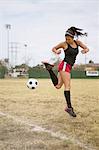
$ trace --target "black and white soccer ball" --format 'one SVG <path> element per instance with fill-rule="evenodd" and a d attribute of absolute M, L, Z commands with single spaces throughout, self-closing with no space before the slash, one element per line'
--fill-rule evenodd
<path fill-rule="evenodd" d="M 27 81 L 27 87 L 30 89 L 36 89 L 38 85 L 38 83 L 37 79 L 31 78 Z"/>

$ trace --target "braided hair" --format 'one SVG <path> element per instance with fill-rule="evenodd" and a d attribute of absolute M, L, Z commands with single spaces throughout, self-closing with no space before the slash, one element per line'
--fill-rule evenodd
<path fill-rule="evenodd" d="M 80 32 L 84 29 L 77 28 L 72 26 L 73 27 L 71 27 L 66 31 L 65 36 L 70 35 L 71 37 L 78 36 L 76 37 L 81 36 L 87 36 L 87 33 L 84 33 Z"/>

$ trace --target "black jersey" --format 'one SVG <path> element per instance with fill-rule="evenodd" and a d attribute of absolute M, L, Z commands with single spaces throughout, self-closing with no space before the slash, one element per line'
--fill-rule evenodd
<path fill-rule="evenodd" d="M 72 48 L 68 43 L 68 47 L 65 51 L 64 49 L 65 56 L 64 61 L 73 66 L 74 62 L 75 64 L 76 57 L 78 53 L 79 52 L 77 43 L 75 42 L 77 46 L 77 48 Z"/>

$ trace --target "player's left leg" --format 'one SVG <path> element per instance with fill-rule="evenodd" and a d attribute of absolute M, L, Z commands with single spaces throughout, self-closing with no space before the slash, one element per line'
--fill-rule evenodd
<path fill-rule="evenodd" d="M 66 101 L 67 105 L 67 109 L 66 107 L 65 111 L 68 112 L 71 116 L 76 117 L 76 115 L 74 111 L 73 112 L 73 108 L 71 102 L 70 89 L 70 73 L 65 71 L 60 71 L 60 74 L 64 83 L 64 94 Z"/>

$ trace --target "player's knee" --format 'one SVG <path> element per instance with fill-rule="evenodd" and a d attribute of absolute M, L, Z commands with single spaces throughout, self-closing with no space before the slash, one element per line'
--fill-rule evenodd
<path fill-rule="evenodd" d="M 71 88 L 71 86 L 69 85 L 65 85 L 65 89 L 68 90 L 72 89 Z"/>
<path fill-rule="evenodd" d="M 61 87 L 61 85 L 56 85 L 55 88 L 60 89 Z"/>

